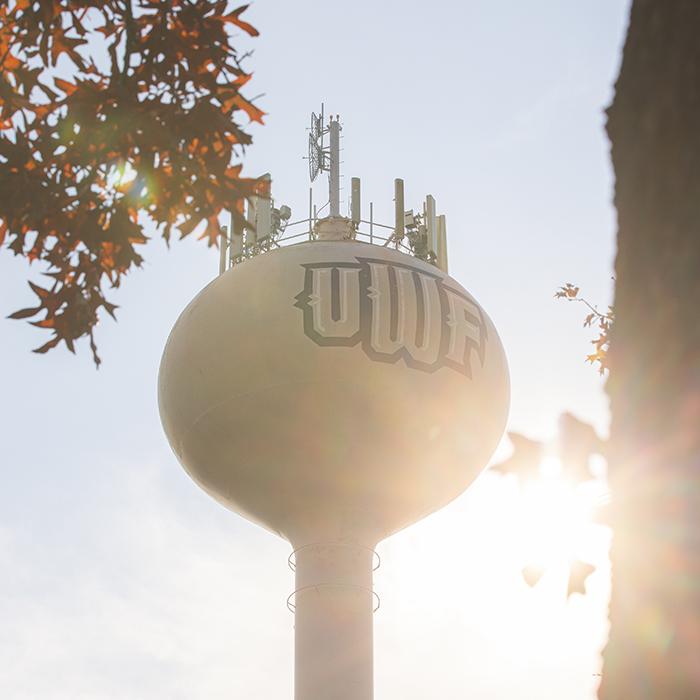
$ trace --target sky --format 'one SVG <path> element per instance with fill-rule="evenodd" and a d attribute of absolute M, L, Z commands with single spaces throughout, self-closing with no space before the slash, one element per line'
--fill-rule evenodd
<path fill-rule="evenodd" d="M 407 208 L 419 209 L 428 193 L 447 218 L 450 274 L 477 298 L 496 325 L 508 357 L 513 391 L 508 429 L 537 440 L 552 441 L 561 412 L 570 411 L 606 436 L 609 418 L 603 380 L 585 360 L 593 333 L 582 328 L 584 308 L 553 298 L 558 286 L 574 282 L 588 300 L 604 309 L 612 300 L 616 218 L 604 110 L 612 101 L 630 0 L 507 0 L 419 3 L 412 0 L 256 1 L 244 15 L 262 34 L 237 39 L 254 79 L 245 88 L 267 114 L 243 160 L 245 176 L 271 172 L 276 203 L 291 205 L 294 219 L 305 218 L 308 204 L 307 130 L 311 111 L 341 115 L 344 202 L 353 176 L 362 178 L 364 217 L 372 200 L 375 221 L 392 223 L 394 177 L 404 178 Z M 86 342 L 74 357 L 63 348 L 42 356 L 30 352 L 47 340 L 41 331 L 6 316 L 33 303 L 26 279 L 40 279 L 42 271 L 0 250 L 0 471 L 0 689 L 12 700 L 135 700 L 146 697 L 266 700 L 293 696 L 293 618 L 284 603 L 294 587 L 289 544 L 222 508 L 197 488 L 177 463 L 160 427 L 156 398 L 157 371 L 167 335 L 184 307 L 218 272 L 218 252 L 191 238 L 170 247 L 154 238 L 145 249 L 146 263 L 113 294 L 119 322 L 106 319 L 96 331 L 102 366 L 96 371 Z M 512 477 L 487 471 L 469 490 L 446 509 L 380 544 L 375 586 L 383 604 L 375 616 L 375 690 L 378 700 L 477 697 L 487 700 L 590 700 L 595 697 L 607 624 L 609 530 L 600 526 L 573 527 L 577 554 L 599 568 L 587 581 L 587 595 L 566 597 L 566 565 L 556 561 L 533 590 L 520 577 L 536 536 L 565 530 L 566 513 L 553 512 L 538 525 L 527 519 L 539 501 Z M 554 510 L 605 491 L 602 481 L 589 483 L 577 492 L 557 490 L 552 480 Z M 325 177 L 314 184 L 314 201 L 325 203 Z"/>

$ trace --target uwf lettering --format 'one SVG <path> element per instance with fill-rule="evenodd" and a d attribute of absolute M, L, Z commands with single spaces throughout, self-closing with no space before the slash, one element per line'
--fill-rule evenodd
<path fill-rule="evenodd" d="M 443 366 L 449 367 L 467 376 L 472 377 L 472 363 L 474 356 L 483 367 L 488 331 L 480 307 L 464 292 L 446 286 L 442 277 L 408 265 L 367 258 L 356 258 L 357 263 L 337 262 L 305 264 L 305 288 L 296 298 L 296 306 L 303 311 L 304 333 L 319 346 L 353 346 L 360 344 L 371 360 L 390 363 L 403 359 L 408 367 L 431 373 Z"/>

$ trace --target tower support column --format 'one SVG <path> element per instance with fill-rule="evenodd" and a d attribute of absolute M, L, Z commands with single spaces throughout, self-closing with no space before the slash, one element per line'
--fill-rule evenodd
<path fill-rule="evenodd" d="M 295 700 L 373 700 L 373 612 L 377 600 L 372 588 L 373 550 L 355 544 L 338 542 L 307 545 L 296 551 L 295 635 Z"/>

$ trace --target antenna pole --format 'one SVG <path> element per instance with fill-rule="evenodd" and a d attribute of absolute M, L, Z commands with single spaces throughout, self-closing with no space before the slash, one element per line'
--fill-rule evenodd
<path fill-rule="evenodd" d="M 438 252 L 438 266 L 443 272 L 448 273 L 447 247 L 446 240 L 446 215 L 439 215 L 437 218 Z"/>
<path fill-rule="evenodd" d="M 219 240 L 220 254 L 220 258 L 219 275 L 223 274 L 226 270 L 227 254 L 227 244 L 228 226 L 221 226 L 220 231 Z"/>
<path fill-rule="evenodd" d="M 256 241 L 260 242 L 268 240 L 271 234 L 271 220 L 273 200 L 269 199 L 257 198 L 256 203 Z M 266 182 L 271 182 L 271 178 L 270 173 L 265 173 L 261 179 Z"/>
<path fill-rule="evenodd" d="M 229 245 L 229 265 L 231 266 L 244 254 L 244 238 L 245 230 L 242 226 L 239 220 L 233 218 L 233 214 L 232 212 L 231 219 Z"/>
<path fill-rule="evenodd" d="M 333 121 L 332 118 L 329 124 L 330 144 L 329 197 L 330 201 L 330 217 L 340 217 L 340 129 L 339 120 Z"/>
<path fill-rule="evenodd" d="M 359 226 L 361 218 L 361 186 L 359 178 L 353 177 L 351 183 L 351 219 L 352 223 L 356 228 Z"/>
<path fill-rule="evenodd" d="M 437 265 L 439 258 L 439 250 L 435 199 L 430 195 L 426 196 L 424 211 L 425 211 L 425 222 L 427 234 L 428 252 Z"/>
<path fill-rule="evenodd" d="M 313 240 L 313 189 L 314 188 L 310 187 L 309 192 L 309 240 Z"/>
<path fill-rule="evenodd" d="M 395 181 L 395 237 L 397 241 L 402 241 L 404 237 L 405 231 L 404 184 L 404 180 L 396 178 Z"/>

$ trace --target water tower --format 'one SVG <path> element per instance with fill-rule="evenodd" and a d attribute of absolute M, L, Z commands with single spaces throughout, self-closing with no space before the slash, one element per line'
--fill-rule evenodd
<path fill-rule="evenodd" d="M 159 377 L 159 401 L 162 423 L 174 453 L 195 482 L 221 504 L 291 542 L 297 588 L 287 601 L 295 611 L 295 700 L 373 700 L 373 614 L 378 602 L 372 583 L 376 543 L 439 509 L 460 495 L 482 471 L 501 440 L 509 405 L 509 377 L 503 348 L 492 322 L 472 296 L 447 274 L 445 218 L 436 214 L 435 200 L 428 196 L 421 212 L 405 211 L 402 180 L 395 181 L 395 222 L 389 227 L 361 217 L 359 180 L 353 178 L 349 216 L 341 216 L 339 191 L 339 120 L 321 117 L 312 116 L 309 159 L 312 182 L 321 171 L 329 171 L 329 215 L 318 219 L 311 200 L 302 232 L 294 235 L 288 207 L 275 208 L 273 200 L 255 199 L 248 207 L 249 230 L 232 233 L 222 252 L 222 274 L 199 293 L 178 319 L 165 346 Z"/>

